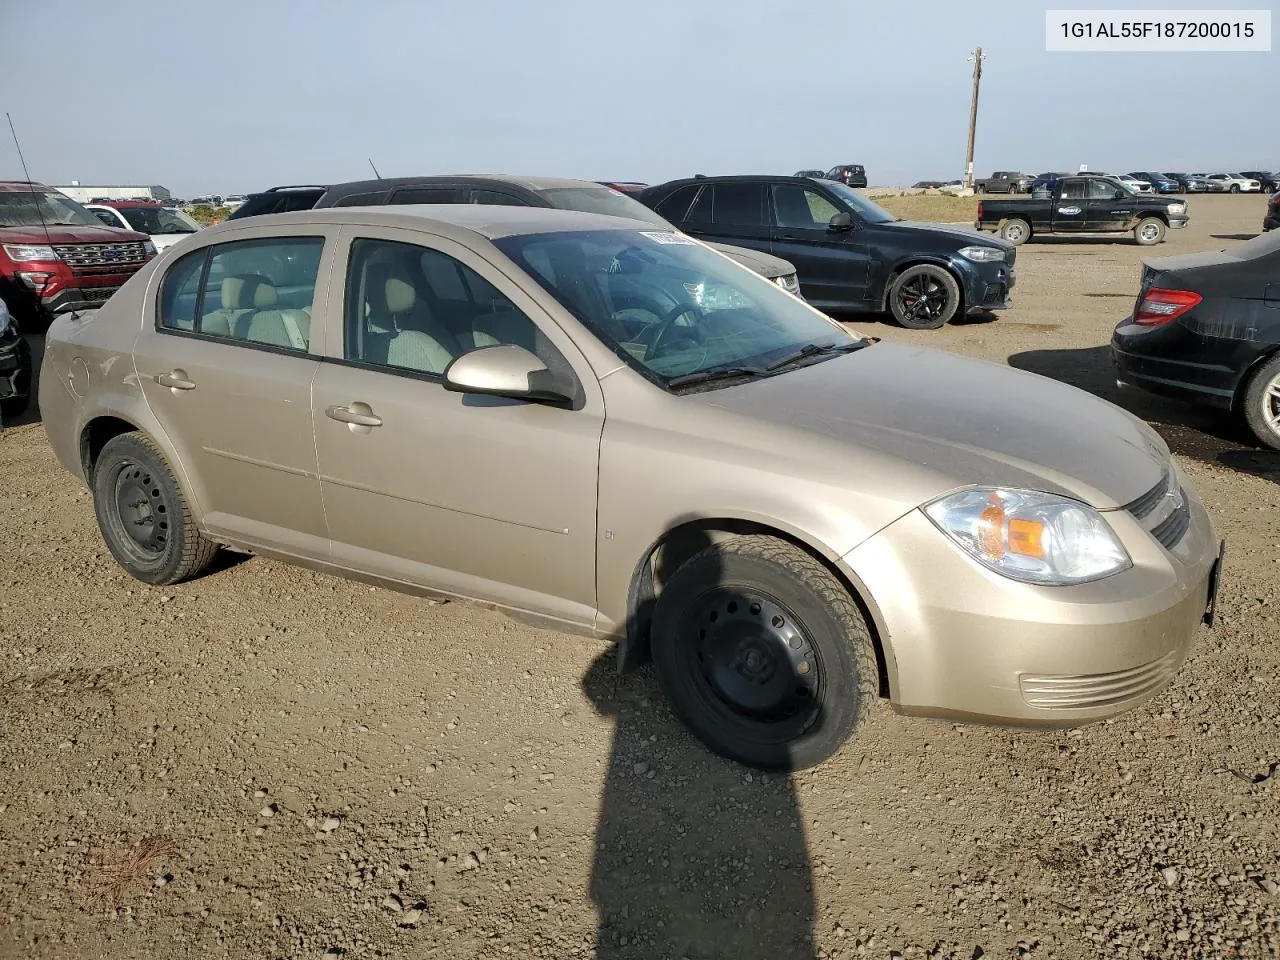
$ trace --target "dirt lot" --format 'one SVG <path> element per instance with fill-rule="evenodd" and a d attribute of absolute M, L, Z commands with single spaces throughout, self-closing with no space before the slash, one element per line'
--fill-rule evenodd
<path fill-rule="evenodd" d="M 173 589 L 149 589 L 125 577 L 100 543 L 88 494 L 57 468 L 36 418 L 0 433 L 0 958 L 568 957 L 775 960 L 793 957 L 1276 957 L 1280 950 L 1280 781 L 1249 782 L 1280 758 L 1280 456 L 1251 449 L 1240 430 L 1213 415 L 1114 390 L 1106 361 L 1109 329 L 1130 307 L 1144 250 L 1129 243 L 1044 241 L 1021 248 L 1016 306 L 992 322 L 961 322 L 936 332 L 905 332 L 872 318 L 862 329 L 1058 376 L 1124 404 L 1156 424 L 1180 458 L 1231 545 L 1218 621 L 1168 692 L 1113 722 L 1061 733 L 1014 732 L 901 718 L 881 703 L 862 738 L 825 766 L 794 777 L 756 775 L 705 753 L 671 718 L 649 673 L 617 679 L 605 644 L 529 628 L 465 604 L 436 605 L 262 560 L 226 561 L 212 574 Z M 1243 196 L 1193 199 L 1191 228 L 1171 234 L 1160 255 L 1223 246 L 1257 231 L 1264 200 Z"/>

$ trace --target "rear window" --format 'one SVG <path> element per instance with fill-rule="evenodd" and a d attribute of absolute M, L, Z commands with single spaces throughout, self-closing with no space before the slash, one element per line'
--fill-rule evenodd
<path fill-rule="evenodd" d="M 285 191 L 252 195 L 229 215 L 227 219 L 241 219 L 247 217 L 312 209 L 324 192 L 318 190 L 305 190 Z"/>

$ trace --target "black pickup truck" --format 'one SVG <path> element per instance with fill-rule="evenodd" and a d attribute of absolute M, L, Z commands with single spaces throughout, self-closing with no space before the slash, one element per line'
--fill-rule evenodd
<path fill-rule="evenodd" d="M 993 231 L 1009 243 L 1019 245 L 1037 234 L 1106 234 L 1131 233 L 1139 245 L 1151 245 L 1163 242 L 1167 229 L 1185 227 L 1190 219 L 1186 199 L 1136 193 L 1113 178 L 1095 175 L 1079 175 L 1053 180 L 1027 198 L 980 202 L 975 227 L 980 230 Z"/>

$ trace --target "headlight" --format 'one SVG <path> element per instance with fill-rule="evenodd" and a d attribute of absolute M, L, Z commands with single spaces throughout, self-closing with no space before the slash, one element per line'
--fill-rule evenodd
<path fill-rule="evenodd" d="M 1171 203 L 1167 205 L 1167 209 L 1170 214 L 1180 215 L 1186 212 L 1187 207 L 1185 203 Z"/>
<path fill-rule="evenodd" d="M 924 507 L 924 512 L 940 530 L 982 564 L 1011 579 L 1035 584 L 1068 585 L 1100 579 L 1129 568 L 1133 563 L 1109 525 L 1097 511 L 1083 503 L 1041 492 L 995 488 L 975 488 L 946 496 Z"/>
<path fill-rule="evenodd" d="M 986 246 L 968 246 L 959 251 L 960 255 L 974 262 L 994 262 L 1006 260 L 1005 251 L 996 247 Z"/>
<path fill-rule="evenodd" d="M 152 241 L 149 239 L 143 242 L 143 247 L 145 254 L 154 255 L 157 253 L 157 249 Z"/>
<path fill-rule="evenodd" d="M 12 260 L 16 262 L 59 260 L 61 259 L 50 245 L 28 245 L 22 244 L 18 245 L 4 244 L 3 248 L 7 256 Z"/>

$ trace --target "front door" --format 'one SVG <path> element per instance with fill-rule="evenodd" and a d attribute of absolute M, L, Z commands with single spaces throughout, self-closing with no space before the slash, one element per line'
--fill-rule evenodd
<path fill-rule="evenodd" d="M 583 625 L 593 624 L 595 608 L 595 523 L 599 445 L 603 422 L 603 399 L 589 367 L 557 325 L 509 280 L 471 250 L 455 242 L 410 231 L 349 227 L 342 241 L 348 253 L 343 313 L 333 318 L 329 356 L 314 381 L 312 408 L 322 492 L 335 561 L 355 570 Z M 571 370 L 582 386 L 577 409 L 446 392 L 440 375 L 452 358 L 479 346 L 510 342 L 531 349 L 554 369 Z"/>
<path fill-rule="evenodd" d="M 1086 230 L 1096 232 L 1112 232 L 1125 230 L 1135 215 L 1138 201 L 1137 197 L 1129 190 L 1110 180 L 1097 179 L 1089 181 L 1089 194 L 1086 209 Z"/>
<path fill-rule="evenodd" d="M 772 184 L 771 189 L 772 242 L 771 253 L 795 265 L 804 298 L 815 306 L 829 308 L 857 308 L 866 301 L 870 270 L 870 248 L 858 235 L 858 226 L 851 230 L 831 230 L 830 217 L 844 211 L 819 190 L 795 184 Z"/>
<path fill-rule="evenodd" d="M 321 502 L 310 413 L 310 392 L 323 346 L 325 302 L 316 296 L 316 282 L 326 250 L 325 231 L 301 227 L 290 236 L 233 241 L 193 251 L 174 264 L 163 278 L 159 300 L 135 344 L 135 368 L 147 402 L 174 445 L 210 533 L 303 556 L 322 557 L 328 554 L 327 532 Z"/>

